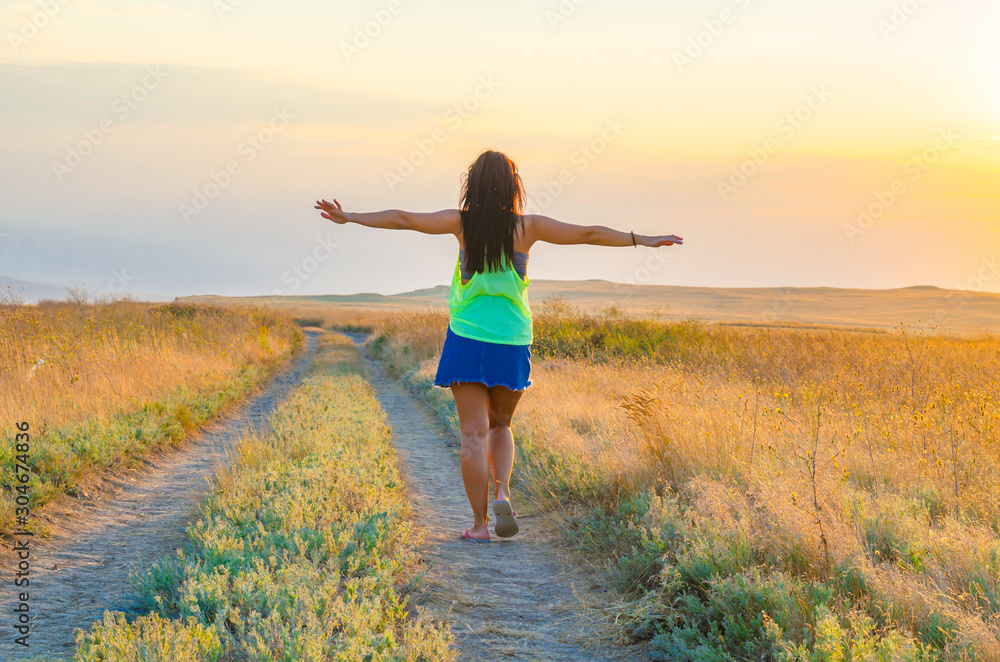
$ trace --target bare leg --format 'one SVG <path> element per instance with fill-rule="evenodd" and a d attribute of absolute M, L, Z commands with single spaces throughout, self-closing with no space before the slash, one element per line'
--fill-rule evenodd
<path fill-rule="evenodd" d="M 514 445 L 510 426 L 512 415 L 523 392 L 513 391 L 503 386 L 494 386 L 489 389 L 489 431 L 487 443 L 487 455 L 494 482 L 496 500 L 510 500 L 509 483 L 513 467 Z"/>
<path fill-rule="evenodd" d="M 514 447 L 510 426 L 490 426 L 487 444 L 488 459 L 494 482 L 494 499 L 499 500 L 509 500 L 509 481 L 512 474 Z"/>
<path fill-rule="evenodd" d="M 489 519 L 488 512 L 489 465 L 487 459 L 486 444 L 489 431 L 489 391 L 484 384 L 469 382 L 462 382 L 451 385 L 459 419 L 461 435 L 461 468 L 463 480 L 474 518 L 474 523 L 468 532 L 471 537 L 482 539 L 489 539 L 488 524 Z"/>

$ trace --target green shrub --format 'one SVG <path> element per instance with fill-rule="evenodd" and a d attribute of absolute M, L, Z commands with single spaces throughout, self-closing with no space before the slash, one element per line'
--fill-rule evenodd
<path fill-rule="evenodd" d="M 185 622 L 165 619 L 155 613 L 139 617 L 130 623 L 121 612 L 106 611 L 102 622 L 94 626 L 90 632 L 77 630 L 77 648 L 73 662 L 216 662 L 222 653 L 222 645 L 219 636 L 213 627 L 207 627 L 190 616 Z"/>

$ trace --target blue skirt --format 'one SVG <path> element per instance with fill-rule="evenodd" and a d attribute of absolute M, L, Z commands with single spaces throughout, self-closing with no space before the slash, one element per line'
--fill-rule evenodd
<path fill-rule="evenodd" d="M 523 390 L 532 384 L 530 377 L 530 345 L 510 345 L 480 341 L 455 334 L 449 326 L 437 369 L 434 385 L 440 387 L 448 387 L 454 382 L 480 382 L 488 387 L 502 385 L 512 390 Z"/>

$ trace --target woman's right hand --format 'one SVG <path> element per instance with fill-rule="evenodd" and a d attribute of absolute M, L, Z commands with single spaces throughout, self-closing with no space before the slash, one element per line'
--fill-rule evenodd
<path fill-rule="evenodd" d="M 668 246 L 676 244 L 683 244 L 683 239 L 674 235 L 667 235 L 665 236 L 648 236 L 643 238 L 643 245 L 649 247 L 653 247 Z"/>
<path fill-rule="evenodd" d="M 338 224 L 345 224 L 351 220 L 349 213 L 345 212 L 338 201 L 334 199 L 333 203 L 322 200 L 317 202 L 314 208 L 322 210 L 321 216 Z"/>

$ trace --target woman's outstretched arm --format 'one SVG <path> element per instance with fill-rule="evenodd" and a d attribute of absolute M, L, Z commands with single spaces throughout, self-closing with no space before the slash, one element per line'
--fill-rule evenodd
<path fill-rule="evenodd" d="M 633 236 L 630 231 L 620 231 L 601 225 L 583 226 L 563 222 L 538 214 L 531 216 L 531 224 L 534 240 L 563 245 L 584 244 L 607 246 L 633 246 Z M 673 235 L 652 236 L 635 233 L 634 238 L 635 244 L 650 247 L 667 246 L 683 243 L 683 238 Z"/>
<path fill-rule="evenodd" d="M 321 210 L 321 216 L 338 224 L 352 222 L 369 227 L 388 229 L 407 229 L 429 234 L 456 234 L 460 231 L 461 223 L 459 211 L 454 209 L 427 213 L 418 213 L 399 210 L 389 210 L 365 213 L 345 212 L 336 198 L 332 203 L 323 200 L 317 201 L 315 208 Z"/>

